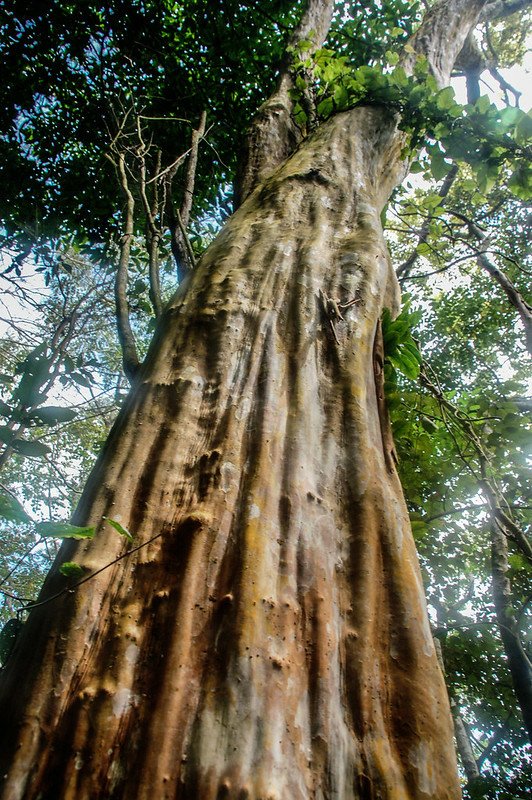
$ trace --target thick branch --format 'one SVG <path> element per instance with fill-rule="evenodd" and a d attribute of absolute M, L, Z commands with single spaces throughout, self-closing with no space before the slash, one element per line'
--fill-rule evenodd
<path fill-rule="evenodd" d="M 450 212 L 466 222 L 470 233 L 480 244 L 477 254 L 477 261 L 478 265 L 494 278 L 499 284 L 507 296 L 511 304 L 516 310 L 520 317 L 525 330 L 525 341 L 528 351 L 532 356 L 532 308 L 526 301 L 505 273 L 493 264 L 488 258 L 485 252 L 489 243 L 489 238 L 483 232 L 474 222 L 463 215 L 455 212 Z"/>
<path fill-rule="evenodd" d="M 528 352 L 532 355 L 532 307 L 525 300 L 504 272 L 490 262 L 485 253 L 480 252 L 477 258 L 477 263 L 497 281 L 518 313 L 525 329 L 525 341 Z"/>
<path fill-rule="evenodd" d="M 451 711 L 453 719 L 454 730 L 457 750 L 469 784 L 480 779 L 480 774 L 473 751 L 469 736 L 460 712 L 460 709 L 455 699 L 448 689 Z M 444 660 L 442 643 L 437 635 L 432 634 L 438 661 L 444 677 L 446 676 L 446 672 Z"/>
<path fill-rule="evenodd" d="M 486 0 L 440 0 L 428 10 L 421 26 L 409 41 L 415 52 L 406 54 L 402 59 L 402 63 L 408 74 L 412 72 L 418 56 L 422 55 L 426 56 L 431 71 L 440 87 L 448 85 L 453 67 L 459 55 L 470 32 L 478 20 Z"/>
<path fill-rule="evenodd" d="M 191 146 L 185 174 L 185 182 L 183 194 L 183 198 L 180 210 L 180 218 L 185 228 L 189 225 L 190 215 L 192 206 L 199 149 L 199 144 L 205 132 L 206 122 L 207 115 L 205 109 L 201 114 L 198 128 L 192 131 L 191 138 Z"/>
<path fill-rule="evenodd" d="M 452 403 L 446 398 L 440 388 L 434 385 L 427 376 L 426 370 L 422 368 L 420 375 L 421 384 L 435 397 L 442 410 L 442 414 L 447 411 L 453 422 L 461 431 L 473 447 L 479 462 L 480 474 L 479 476 L 465 458 L 453 433 L 451 427 L 447 426 L 454 440 L 458 451 L 475 478 L 486 499 L 487 503 L 494 518 L 499 523 L 506 534 L 513 540 L 527 560 L 532 564 L 532 547 L 526 535 L 512 519 L 505 509 L 510 510 L 495 481 L 488 476 L 486 467 L 489 462 L 489 458 L 468 417 L 454 407 Z"/>
<path fill-rule="evenodd" d="M 281 68 L 278 83 L 274 92 L 260 107 L 247 133 L 242 155 L 238 166 L 235 184 L 235 208 L 239 206 L 250 193 L 266 176 L 270 174 L 294 151 L 302 136 L 291 115 L 293 104 L 290 94 L 293 84 L 290 69 L 292 59 L 291 48 L 297 47 L 298 43 L 311 37 L 314 45 L 310 52 L 322 46 L 328 32 L 334 7 L 334 0 L 308 0 L 305 10 L 299 24 L 292 34 Z"/>
<path fill-rule="evenodd" d="M 513 14 L 521 11 L 527 8 L 532 4 L 530 0 L 509 0 L 509 2 L 504 2 L 504 0 L 497 0 L 488 4 L 483 10 L 480 16 L 480 21 L 492 21 L 502 19 Z"/>

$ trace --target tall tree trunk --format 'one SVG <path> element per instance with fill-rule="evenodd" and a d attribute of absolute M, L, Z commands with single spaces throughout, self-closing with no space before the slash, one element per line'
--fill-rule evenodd
<path fill-rule="evenodd" d="M 275 174 L 255 190 L 219 236 L 182 292 L 167 310 L 139 383 L 118 421 L 83 498 L 76 521 L 99 524 L 103 515 L 121 519 L 139 544 L 161 531 L 165 535 L 67 595 L 34 610 L 3 682 L 3 704 L 10 721 L 2 726 L 5 756 L 5 798 L 218 798 L 458 798 L 448 701 L 426 617 L 422 585 L 399 480 L 382 448 L 387 436 L 379 417 L 373 360 L 375 332 L 383 306 L 397 307 L 397 290 L 380 224 L 380 211 L 399 175 L 401 140 L 390 117 L 383 109 L 359 108 L 331 119 Z M 67 544 L 61 556 L 95 571 L 119 554 L 123 545 L 111 531 L 101 531 L 94 542 Z M 320 292 L 339 301 L 361 298 L 333 322 L 320 301 Z M 48 580 L 43 596 L 55 593 L 65 580 L 55 572 Z"/>
<path fill-rule="evenodd" d="M 59 561 L 75 560 L 94 573 L 120 555 L 126 556 L 73 591 L 45 602 L 66 585 L 55 566 L 5 669 L 0 689 L 0 774 L 5 776 L 2 800 L 87 800 L 92 799 L 253 800 L 448 800 L 460 797 L 446 690 L 434 650 L 407 512 L 389 448 L 391 440 L 382 401 L 379 321 L 383 307 L 398 309 L 398 290 L 381 229 L 380 211 L 405 170 L 400 155 L 404 143 L 393 115 L 381 107 L 359 107 L 327 121 L 280 166 L 256 185 L 252 176 L 248 195 L 162 316 L 154 344 L 86 488 L 75 520 L 102 528 L 92 542 L 71 542 L 63 547 Z M 437 6 L 455 11 L 445 24 L 428 13 L 437 46 L 448 48 L 437 64 L 441 74 L 463 32 L 455 17 L 463 9 L 464 37 L 482 3 L 458 1 Z M 128 556 L 125 542 L 101 522 L 104 515 L 118 520 L 134 533 L 135 545 Z"/>

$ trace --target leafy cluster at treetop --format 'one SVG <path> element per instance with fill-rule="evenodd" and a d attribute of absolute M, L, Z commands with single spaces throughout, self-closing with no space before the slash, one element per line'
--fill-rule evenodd
<path fill-rule="evenodd" d="M 307 113 L 300 92 L 308 91 L 305 75 L 311 73 L 314 80 L 312 91 L 316 98 L 317 119 L 323 120 L 335 113 L 363 104 L 381 104 L 397 109 L 400 115 L 400 127 L 406 132 L 405 155 L 416 151 L 421 143 L 426 143 L 426 152 L 430 157 L 430 173 L 435 180 L 440 180 L 451 170 L 452 160 L 467 163 L 478 181 L 480 193 L 489 190 L 505 168 L 511 167 L 511 174 L 506 180 L 508 188 L 521 199 L 528 199 L 532 188 L 532 174 L 530 164 L 532 152 L 532 118 L 518 107 L 497 108 L 485 95 L 472 104 L 462 105 L 456 102 L 453 87 L 439 88 L 424 56 L 417 56 L 412 76 L 406 73 L 398 53 L 390 53 L 388 58 L 391 63 L 354 67 L 348 55 L 339 55 L 336 51 L 324 48 L 305 58 L 305 48 L 312 46 L 310 41 L 299 48 L 301 55 L 294 67 L 299 73 L 294 91 L 296 120 L 303 126 L 307 123 Z M 416 55 L 411 45 L 405 45 L 406 53 Z M 422 169 L 414 164 L 414 172 Z"/>

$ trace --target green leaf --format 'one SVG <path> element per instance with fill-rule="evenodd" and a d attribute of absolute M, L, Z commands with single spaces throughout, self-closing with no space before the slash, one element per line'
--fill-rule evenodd
<path fill-rule="evenodd" d="M 417 360 L 412 357 L 409 353 L 404 351 L 404 349 L 400 349 L 396 354 L 388 356 L 390 359 L 394 366 L 407 377 L 415 381 L 419 377 L 420 366 Z"/>
<path fill-rule="evenodd" d="M 8 620 L 0 632 L 0 661 L 2 666 L 5 665 L 14 647 L 23 625 L 22 621 L 17 618 L 13 618 Z"/>
<path fill-rule="evenodd" d="M 331 97 L 327 97 L 319 103 L 317 107 L 317 112 L 320 117 L 324 119 L 328 118 L 331 114 L 333 110 L 333 100 Z"/>
<path fill-rule="evenodd" d="M 345 87 L 341 83 L 335 87 L 334 92 L 334 99 L 336 106 L 338 110 L 342 110 L 346 108 L 349 102 L 349 94 Z"/>
<path fill-rule="evenodd" d="M 43 522 L 35 524 L 36 529 L 39 534 L 44 537 L 82 539 L 92 539 L 95 534 L 95 527 L 80 527 L 64 522 Z"/>
<path fill-rule="evenodd" d="M 12 415 L 14 411 L 14 409 L 12 408 L 6 403 L 2 400 L 0 400 L 0 414 L 1 414 L 6 417 L 10 418 Z"/>
<path fill-rule="evenodd" d="M 25 457 L 39 458 L 43 458 L 50 452 L 51 448 L 40 441 L 32 441 L 28 440 L 14 439 L 11 443 L 11 445 L 16 452 Z"/>
<path fill-rule="evenodd" d="M 509 128 L 516 124 L 521 118 L 524 112 L 520 109 L 516 107 L 511 106 L 507 106 L 500 112 L 500 116 L 501 122 L 506 128 Z"/>
<path fill-rule="evenodd" d="M 438 181 L 444 178 L 447 174 L 451 168 L 451 164 L 445 161 L 445 159 L 440 154 L 436 154 L 432 156 L 430 167 L 433 178 Z"/>
<path fill-rule="evenodd" d="M 400 58 L 399 53 L 398 53 L 391 51 L 386 51 L 386 58 L 388 62 L 391 66 L 394 66 L 398 64 Z"/>
<path fill-rule="evenodd" d="M 453 87 L 448 86 L 443 89 L 437 94 L 436 99 L 436 105 L 438 109 L 443 110 L 448 110 L 455 105 L 455 95 Z"/>
<path fill-rule="evenodd" d="M 122 526 L 118 521 L 104 516 L 103 518 L 121 535 L 125 537 L 129 542 L 133 541 L 133 537 L 129 530 Z"/>
<path fill-rule="evenodd" d="M 12 429 L 5 426 L 0 426 L 0 441 L 6 444 L 10 444 L 13 438 L 14 434 Z"/>
<path fill-rule="evenodd" d="M 405 341 L 402 345 L 405 351 L 409 353 L 420 365 L 423 359 L 419 348 L 413 339 L 410 336 L 410 341 Z"/>
<path fill-rule="evenodd" d="M 408 78 L 404 69 L 402 66 L 397 66 L 393 71 L 390 76 L 393 83 L 398 86 L 407 86 L 408 82 Z"/>
<path fill-rule="evenodd" d="M 78 578 L 82 577 L 85 573 L 85 568 L 78 564 L 74 562 L 64 562 L 59 568 L 59 572 L 65 576 L 71 578 Z"/>
<path fill-rule="evenodd" d="M 529 114 L 525 114 L 516 125 L 515 134 L 516 141 L 523 144 L 529 141 L 532 137 L 532 118 Z"/>
<path fill-rule="evenodd" d="M 17 499 L 8 493 L 0 492 L 0 517 L 10 522 L 25 523 L 31 522 L 31 519 Z"/>
<path fill-rule="evenodd" d="M 76 372 L 71 375 L 72 378 L 77 384 L 87 388 L 91 388 L 92 384 L 91 383 L 86 376 L 80 373 Z"/>
<path fill-rule="evenodd" d="M 426 523 L 424 521 L 417 519 L 411 519 L 411 526 L 413 535 L 415 540 L 417 541 L 424 537 L 428 530 Z"/>
<path fill-rule="evenodd" d="M 491 106 L 491 102 L 487 96 L 483 95 L 476 100 L 474 107 L 477 112 L 481 114 L 485 114 Z"/>
<path fill-rule="evenodd" d="M 45 406 L 33 411 L 28 415 L 32 420 L 36 420 L 46 425 L 53 425 L 58 423 L 70 421 L 76 417 L 78 413 L 74 409 L 54 406 Z"/>
<path fill-rule="evenodd" d="M 523 161 L 519 163 L 508 181 L 508 187 L 512 192 L 514 194 L 521 199 L 527 201 L 530 197 L 532 193 L 532 171 L 529 165 Z"/>
<path fill-rule="evenodd" d="M 529 561 L 520 553 L 514 553 L 509 556 L 508 561 L 511 568 L 518 571 L 532 572 L 532 567 Z"/>
<path fill-rule="evenodd" d="M 307 86 L 305 79 L 300 75 L 299 74 L 296 78 L 295 84 L 297 89 L 302 92 L 306 92 Z"/>
<path fill-rule="evenodd" d="M 46 394 L 41 391 L 43 386 L 49 378 L 52 359 L 45 356 L 44 353 L 46 346 L 41 345 L 29 354 L 26 359 L 18 364 L 15 370 L 16 373 L 21 375 L 20 381 L 13 394 L 14 400 L 22 406 L 28 408 L 35 405 L 40 402 L 45 398 Z"/>

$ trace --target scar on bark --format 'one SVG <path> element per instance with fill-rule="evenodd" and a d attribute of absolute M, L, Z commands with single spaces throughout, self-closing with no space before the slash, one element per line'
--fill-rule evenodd
<path fill-rule="evenodd" d="M 373 350 L 373 367 L 378 411 L 385 462 L 389 472 L 393 472 L 398 462 L 398 458 L 394 443 L 390 420 L 387 407 L 384 388 L 384 347 L 381 322 L 379 319 L 376 329 Z"/>
<path fill-rule="evenodd" d="M 322 306 L 323 313 L 328 320 L 335 342 L 339 345 L 340 343 L 335 326 L 335 321 L 344 321 L 343 311 L 358 303 L 361 299 L 357 296 L 346 302 L 340 302 L 329 296 L 320 288 L 319 295 Z"/>

